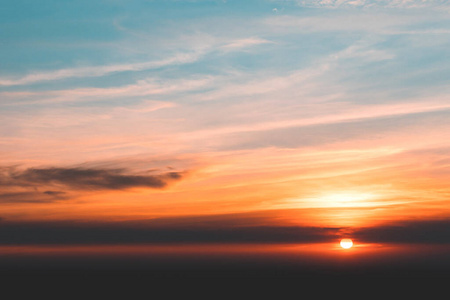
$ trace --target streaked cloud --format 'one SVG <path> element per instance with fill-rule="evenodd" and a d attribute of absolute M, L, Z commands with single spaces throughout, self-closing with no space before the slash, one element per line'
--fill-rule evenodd
<path fill-rule="evenodd" d="M 165 188 L 171 183 L 183 179 L 185 172 L 171 171 L 167 172 L 163 172 L 155 170 L 150 170 L 143 174 L 135 174 L 123 169 L 99 168 L 68 167 L 32 168 L 21 170 L 15 167 L 2 167 L 0 178 L 0 203 L 49 203 L 73 198 L 70 192 L 75 191 L 75 195 L 81 191 L 91 192 L 105 190 L 125 190 L 135 188 L 140 188 L 161 189 Z"/>
<path fill-rule="evenodd" d="M 194 49 L 183 53 L 179 53 L 167 58 L 159 60 L 135 63 L 92 66 L 77 67 L 48 71 L 37 71 L 19 78 L 0 78 L 0 86 L 16 86 L 32 84 L 50 81 L 55 81 L 73 78 L 80 78 L 99 77 L 116 73 L 125 72 L 134 72 L 154 69 L 192 63 L 199 60 L 203 56 L 212 51 L 219 49 L 228 52 L 248 48 L 253 46 L 271 43 L 270 41 L 256 37 L 233 40 L 220 44 L 218 40 L 215 44 L 204 46 L 198 49 Z"/>
<path fill-rule="evenodd" d="M 298 5 L 310 7 L 334 8 L 347 7 L 373 7 L 396 8 L 414 8 L 433 7 L 437 7 L 446 5 L 448 1 L 442 0 L 294 0 Z"/>
<path fill-rule="evenodd" d="M 125 170 L 117 169 L 74 168 L 31 168 L 21 171 L 15 169 L 7 168 L 3 171 L 3 175 L 0 182 L 4 186 L 18 186 L 61 185 L 76 189 L 85 189 L 89 190 L 104 189 L 124 189 L 136 187 L 159 188 L 163 188 L 171 181 L 180 180 L 182 177 L 182 173 L 176 172 L 170 172 L 162 174 L 152 175 L 153 174 L 143 175 L 127 174 Z M 44 194 L 53 195 L 57 194 L 48 191 Z"/>
<path fill-rule="evenodd" d="M 152 69 L 167 66 L 192 62 L 198 59 L 200 54 L 196 53 L 187 53 L 185 54 L 180 54 L 163 60 L 138 63 L 103 66 L 93 66 L 64 69 L 42 72 L 37 72 L 23 76 L 23 77 L 15 79 L 0 78 L 0 85 L 7 86 L 24 85 L 36 83 L 40 82 L 60 80 L 70 78 L 84 78 L 104 76 L 112 73 L 132 71 L 139 71 Z"/>
<path fill-rule="evenodd" d="M 253 38 L 249 38 L 236 40 L 223 46 L 222 47 L 223 50 L 227 51 L 231 51 L 237 49 L 243 49 L 254 46 L 259 45 L 271 43 L 271 42 L 265 39 L 255 37 Z"/>
<path fill-rule="evenodd" d="M 65 196 L 66 192 L 56 191 L 47 191 L 43 192 L 33 191 L 23 191 L 21 192 L 0 192 L 0 204 L 34 204 L 51 203 L 59 201 L 69 199 Z"/>

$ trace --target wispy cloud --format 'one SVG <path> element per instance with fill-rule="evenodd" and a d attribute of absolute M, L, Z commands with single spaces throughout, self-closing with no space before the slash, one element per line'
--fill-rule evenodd
<path fill-rule="evenodd" d="M 218 49 L 227 52 L 236 51 L 258 45 L 271 43 L 270 41 L 257 37 L 251 37 L 242 39 L 230 40 L 225 42 L 220 40 L 214 41 L 209 45 L 205 45 L 196 49 L 179 53 L 167 58 L 153 61 L 97 66 L 76 67 L 49 71 L 36 72 L 17 78 L 0 78 L 0 86 L 12 86 L 25 85 L 49 81 L 53 81 L 74 78 L 80 78 L 99 77 L 121 72 L 132 72 L 148 70 L 177 65 L 192 63 L 199 60 L 204 55 Z"/>
<path fill-rule="evenodd" d="M 126 98 L 158 95 L 173 94 L 197 90 L 210 86 L 217 79 L 213 76 L 204 76 L 199 78 L 167 80 L 166 82 L 159 78 L 148 78 L 140 80 L 135 83 L 127 85 L 105 88 L 79 88 L 59 90 L 39 91 L 24 94 L 21 92 L 6 92 L 0 94 L 4 95 L 3 104 L 12 105 L 43 104 L 70 102 L 91 102 L 114 98 Z"/>
<path fill-rule="evenodd" d="M 157 61 L 144 62 L 140 63 L 122 64 L 103 66 L 95 66 L 72 68 L 43 72 L 36 72 L 17 79 L 0 78 L 0 85 L 6 86 L 23 85 L 35 83 L 39 82 L 59 80 L 70 78 L 96 77 L 103 76 L 118 72 L 135 71 L 149 70 L 150 69 L 159 68 L 165 66 L 188 63 L 196 61 L 201 55 L 201 53 L 185 53 L 183 54 L 179 54 L 169 58 Z"/>
<path fill-rule="evenodd" d="M 426 16 L 402 15 L 392 15 L 385 12 L 371 13 L 363 11 L 351 14 L 345 12 L 330 16 L 313 16 L 301 17 L 289 15 L 281 16 L 275 16 L 265 19 L 265 24 L 272 26 L 272 30 L 280 29 L 285 30 L 299 32 L 366 32 L 388 34 L 395 34 L 397 30 L 401 29 L 406 25 L 416 23 L 422 20 L 427 20 Z"/>
<path fill-rule="evenodd" d="M 441 6 L 448 5 L 447 1 L 443 0 L 294 0 L 292 1 L 301 6 L 314 7 L 334 8 L 343 7 L 367 7 L 365 8 L 373 7 L 396 8 L 414 8 L 433 7 L 437 7 Z"/>
<path fill-rule="evenodd" d="M 271 41 L 257 37 L 253 37 L 251 38 L 239 39 L 226 44 L 220 48 L 226 51 L 232 51 L 238 49 L 243 49 L 254 46 L 273 43 Z"/>

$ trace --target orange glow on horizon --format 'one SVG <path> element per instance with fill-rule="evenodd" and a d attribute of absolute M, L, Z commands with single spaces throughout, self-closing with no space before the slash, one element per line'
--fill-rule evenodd
<path fill-rule="evenodd" d="M 432 166 L 434 161 L 439 160 L 441 155 L 407 151 L 399 147 L 367 147 L 356 142 L 352 144 L 338 145 L 317 148 L 293 149 L 263 148 L 250 150 L 206 152 L 175 157 L 182 170 L 190 170 L 185 177 L 160 189 L 145 188 L 115 189 L 78 189 L 52 185 L 39 187 L 39 193 L 66 188 L 62 198 L 39 202 L 2 202 L 2 219 L 22 221 L 74 220 L 89 221 L 112 221 L 141 220 L 159 218 L 180 218 L 200 216 L 219 216 L 241 214 L 243 223 L 246 216 L 252 216 L 251 221 L 261 225 L 354 226 L 370 226 L 418 217 L 422 219 L 444 218 L 450 216 L 450 208 L 447 204 L 449 192 L 446 173 L 429 173 L 424 165 L 417 165 L 416 161 L 425 160 Z M 138 170 L 146 170 L 145 164 L 131 156 L 117 161 L 116 165 L 125 166 L 129 165 Z M 26 193 L 29 187 L 8 189 L 7 195 Z M 150 159 L 157 161 L 157 156 Z"/>

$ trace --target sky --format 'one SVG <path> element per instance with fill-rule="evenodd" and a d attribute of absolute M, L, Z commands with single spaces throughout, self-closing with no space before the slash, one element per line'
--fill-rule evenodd
<path fill-rule="evenodd" d="M 19 0 L 3 2 L 0 11 L 0 223 L 1 244 L 54 243 L 65 237 L 64 243 L 202 242 L 209 241 L 234 242 L 321 242 L 349 234 L 362 241 L 378 242 L 449 243 L 450 223 L 450 84 L 450 3 L 445 0 L 347 0 L 175 1 L 126 0 L 34 1 Z M 85 234 L 93 231 L 95 240 Z"/>

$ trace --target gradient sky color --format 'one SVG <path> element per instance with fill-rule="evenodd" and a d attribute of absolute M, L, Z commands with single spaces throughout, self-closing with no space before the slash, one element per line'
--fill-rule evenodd
<path fill-rule="evenodd" d="M 152 221 L 162 227 L 194 225 L 200 227 L 293 226 L 351 228 L 448 221 L 450 214 L 450 2 L 441 0 L 409 0 L 201 1 L 126 1 L 122 0 L 38 1 L 19 0 L 3 3 L 0 12 L 0 216 L 2 223 L 65 221 L 92 222 Z"/>

